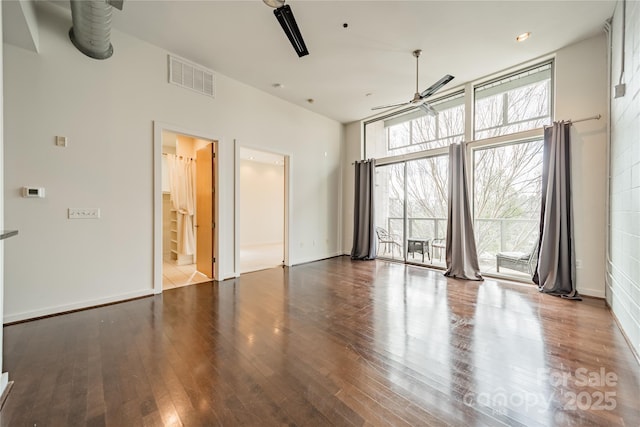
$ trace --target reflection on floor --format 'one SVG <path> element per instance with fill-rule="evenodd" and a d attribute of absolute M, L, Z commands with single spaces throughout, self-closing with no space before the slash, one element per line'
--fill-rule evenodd
<path fill-rule="evenodd" d="M 406 254 L 406 261 L 412 264 L 416 264 L 446 269 L 446 256 L 444 248 L 431 248 L 432 253 L 422 255 L 420 252 Z M 508 279 L 514 279 L 520 281 L 531 281 L 531 275 L 518 271 L 502 267 L 500 272 L 497 272 L 496 265 L 496 259 L 494 257 L 485 259 L 483 258 L 479 259 L 481 272 L 484 274 L 489 274 Z M 379 249 L 378 257 L 403 262 L 404 258 L 403 251 L 397 247 L 392 248 L 382 244 Z"/>
<path fill-rule="evenodd" d="M 163 288 L 164 290 L 210 281 L 205 275 L 196 271 L 196 264 L 180 265 L 176 265 L 174 261 L 165 259 L 163 263 Z"/>
<path fill-rule="evenodd" d="M 0 415 L 0 427 L 33 426 L 283 426 L 406 426 L 621 427 L 640 426 L 640 369 L 630 347 L 603 299 L 586 298 L 578 302 L 539 293 L 535 288 L 488 279 L 481 283 L 450 279 L 433 270 L 384 261 L 358 262 L 342 256 L 285 269 L 275 268 L 241 276 L 222 285 L 198 285 L 172 289 L 164 294 L 4 327 L 4 368 L 16 381 Z"/>
<path fill-rule="evenodd" d="M 277 244 L 253 245 L 241 246 L 240 251 L 240 272 L 244 273 L 261 270 L 283 265 L 284 254 L 283 243 L 279 243 Z"/>

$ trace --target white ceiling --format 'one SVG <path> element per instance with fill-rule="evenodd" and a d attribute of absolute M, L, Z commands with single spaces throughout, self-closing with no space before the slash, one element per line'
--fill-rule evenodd
<path fill-rule="evenodd" d="M 114 10 L 113 24 L 116 28 L 239 81 L 344 123 L 362 119 L 372 114 L 371 107 L 410 100 L 415 90 L 415 60 L 411 54 L 414 49 L 423 49 L 420 65 L 420 91 L 447 73 L 456 77 L 445 90 L 550 53 L 560 48 L 602 32 L 605 20 L 612 16 L 616 0 L 596 1 L 331 1 L 288 0 L 310 53 L 307 57 L 298 58 L 269 7 L 260 0 L 231 1 L 183 0 L 162 1 L 150 0 L 125 0 L 123 11 Z M 532 32 L 531 38 L 523 43 L 516 43 L 515 36 L 526 31 Z M 283 84 L 279 90 L 271 86 L 275 83 Z"/>

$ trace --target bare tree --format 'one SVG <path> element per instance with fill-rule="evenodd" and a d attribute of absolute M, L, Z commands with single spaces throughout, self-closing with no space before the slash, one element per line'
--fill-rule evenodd
<path fill-rule="evenodd" d="M 536 228 L 536 222 L 539 218 L 540 198 L 542 141 L 532 141 L 474 151 L 474 213 L 478 250 L 478 254 L 489 253 L 494 254 L 501 250 L 526 250 Z"/>

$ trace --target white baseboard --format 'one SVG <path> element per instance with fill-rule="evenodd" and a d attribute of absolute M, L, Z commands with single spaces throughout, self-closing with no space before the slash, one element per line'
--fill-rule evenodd
<path fill-rule="evenodd" d="M 5 372 L 1 374 L 0 379 L 0 396 L 4 393 L 9 381 L 9 376 L 8 372 Z"/>
<path fill-rule="evenodd" d="M 233 272 L 221 276 L 221 280 L 220 278 L 219 281 L 223 281 L 240 277 L 240 273 L 237 273 Z"/>
<path fill-rule="evenodd" d="M 331 258 L 341 256 L 343 255 L 341 250 L 339 251 L 335 251 L 335 252 L 320 256 L 321 257 L 312 257 L 300 259 L 296 259 L 293 263 L 292 261 L 292 266 L 299 265 Z"/>
<path fill-rule="evenodd" d="M 1 374 L 0 383 L 0 414 L 2 410 L 14 383 L 13 381 L 9 381 L 9 376 L 7 372 Z"/>
<path fill-rule="evenodd" d="M 154 291 L 152 288 L 103 298 L 50 307 L 36 310 L 10 314 L 5 313 L 3 320 L 5 324 L 20 321 L 76 310 L 112 303 L 123 301 L 131 299 L 153 295 Z"/>
<path fill-rule="evenodd" d="M 600 290 L 601 289 L 578 289 L 578 292 L 582 295 L 592 297 L 600 298 L 604 299 L 606 295 L 604 289 Z"/>

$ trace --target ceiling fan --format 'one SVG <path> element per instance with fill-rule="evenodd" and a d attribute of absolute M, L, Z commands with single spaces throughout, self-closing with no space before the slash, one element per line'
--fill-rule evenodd
<path fill-rule="evenodd" d="M 372 108 L 372 110 L 384 109 L 409 105 L 416 105 L 427 113 L 435 116 L 438 112 L 430 105 L 426 102 L 421 102 L 434 94 L 453 79 L 455 77 L 447 74 L 427 89 L 419 93 L 418 85 L 419 87 L 418 80 L 419 58 L 422 51 L 418 49 L 411 52 L 416 59 L 416 92 L 411 100 L 403 103 L 380 106 Z"/>

